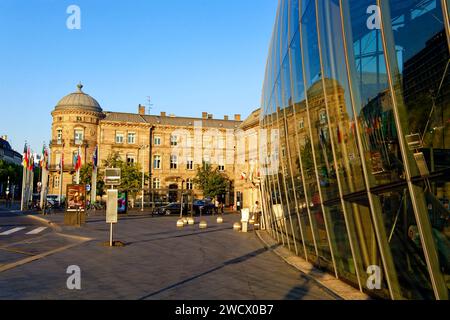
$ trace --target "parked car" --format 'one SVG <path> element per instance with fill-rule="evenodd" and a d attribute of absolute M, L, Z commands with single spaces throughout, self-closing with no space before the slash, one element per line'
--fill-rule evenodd
<path fill-rule="evenodd" d="M 213 203 L 206 200 L 195 200 L 193 203 L 193 210 L 195 215 L 200 215 L 200 210 L 202 210 L 202 214 L 205 215 L 211 214 L 214 213 L 215 207 L 215 206 Z"/>
<path fill-rule="evenodd" d="M 181 204 L 179 203 L 170 203 L 170 204 L 156 208 L 154 209 L 153 214 L 162 215 L 173 215 L 171 214 L 179 215 L 180 213 L 181 208 Z M 183 209 L 184 209 L 185 214 L 188 210 L 188 206 L 185 204 Z"/>

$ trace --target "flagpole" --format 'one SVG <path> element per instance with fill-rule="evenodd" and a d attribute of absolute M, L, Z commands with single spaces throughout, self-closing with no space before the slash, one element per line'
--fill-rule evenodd
<path fill-rule="evenodd" d="M 27 181 L 27 165 L 23 165 L 23 172 L 22 187 L 21 204 L 21 211 L 24 211 L 24 202 L 26 198 L 25 191 L 25 189 Z"/>
<path fill-rule="evenodd" d="M 81 165 L 80 167 L 81 159 L 81 149 L 79 146 L 78 151 L 77 162 L 76 167 L 77 165 L 76 178 L 76 184 L 79 185 L 80 183 L 80 169 Z"/>
<path fill-rule="evenodd" d="M 60 173 L 59 190 L 59 206 L 61 206 L 62 202 L 62 195 L 63 183 L 64 161 L 64 149 L 61 154 L 60 163 Z"/>
<path fill-rule="evenodd" d="M 91 204 L 93 204 L 96 202 L 97 186 L 97 176 L 98 156 L 98 146 L 97 146 L 94 152 L 93 161 L 93 169 L 91 183 Z"/>

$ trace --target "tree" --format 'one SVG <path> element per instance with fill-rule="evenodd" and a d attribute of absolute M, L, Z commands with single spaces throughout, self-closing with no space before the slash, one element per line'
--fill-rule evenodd
<path fill-rule="evenodd" d="M 14 185 L 18 186 L 21 185 L 22 181 L 22 166 L 14 164 L 9 163 L 3 160 L 0 160 L 0 184 L 3 184 L 5 187 L 9 178 L 10 185 Z"/>
<path fill-rule="evenodd" d="M 220 172 L 217 167 L 214 171 L 211 165 L 207 163 L 203 163 L 203 165 L 197 167 L 197 173 L 194 182 L 203 192 L 204 196 L 207 197 L 215 198 L 224 194 L 225 194 L 229 185 L 229 178 L 224 174 Z"/>
<path fill-rule="evenodd" d="M 121 184 L 119 187 L 119 192 L 127 192 L 130 198 L 135 199 L 138 192 L 142 191 L 142 169 L 140 164 L 132 163 L 128 163 L 122 160 L 118 152 L 112 152 L 104 162 L 103 165 L 108 168 L 116 168 L 121 169 Z M 144 177 L 145 181 L 148 179 L 147 173 Z"/>
<path fill-rule="evenodd" d="M 93 165 L 92 163 L 91 163 L 83 165 L 80 171 L 80 181 L 81 183 L 86 185 L 88 184 L 92 185 L 92 181 Z M 100 170 L 98 170 L 97 175 L 97 195 L 103 196 L 105 193 L 105 187 L 104 183 L 103 174 Z"/>

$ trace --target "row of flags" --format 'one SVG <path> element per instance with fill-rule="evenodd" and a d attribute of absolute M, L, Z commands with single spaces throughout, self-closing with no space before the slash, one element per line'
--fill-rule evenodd
<path fill-rule="evenodd" d="M 41 156 L 36 156 L 35 154 L 27 143 L 25 143 L 23 154 L 23 159 L 22 163 L 23 167 L 30 171 L 34 171 L 35 167 L 35 157 L 37 157 L 39 161 L 39 167 L 48 170 L 50 161 L 48 148 L 44 144 Z M 79 146 L 78 152 L 74 154 L 73 164 L 75 171 L 81 170 L 82 164 L 82 156 L 81 149 Z M 96 147 L 92 157 L 92 161 L 94 168 L 98 168 L 98 147 Z M 62 153 L 58 165 L 60 169 L 64 168 L 64 153 Z"/>

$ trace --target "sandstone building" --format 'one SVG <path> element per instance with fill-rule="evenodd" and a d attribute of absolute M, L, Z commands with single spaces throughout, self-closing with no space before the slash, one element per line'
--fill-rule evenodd
<path fill-rule="evenodd" d="M 234 153 L 229 152 L 236 149 L 235 134 L 242 122 L 240 114 L 231 119 L 226 116 L 222 119 L 214 119 L 213 115 L 204 112 L 200 118 L 177 117 L 163 112 L 159 115 L 147 115 L 144 106 L 139 105 L 137 114 L 104 111 L 95 99 L 83 92 L 83 86 L 79 83 L 77 91 L 68 95 L 59 101 L 52 113 L 53 121 L 52 128 L 50 177 L 49 182 L 49 194 L 59 194 L 62 183 L 62 195 L 66 194 L 66 185 L 74 183 L 75 175 L 73 161 L 74 156 L 81 150 L 82 164 L 91 163 L 93 154 L 98 145 L 98 162 L 101 171 L 103 162 L 112 152 L 118 152 L 122 159 L 130 163 L 138 163 L 151 178 L 146 183 L 146 193 L 155 189 L 166 201 L 176 201 L 167 190 L 191 190 L 194 198 L 201 198 L 202 194 L 193 183 L 197 167 L 203 161 L 210 162 L 231 179 L 229 191 L 222 199 L 228 204 L 234 204 L 234 182 L 236 173 Z M 60 168 L 61 156 L 64 160 L 63 179 L 61 179 Z M 175 153 L 176 148 L 182 150 Z"/>

